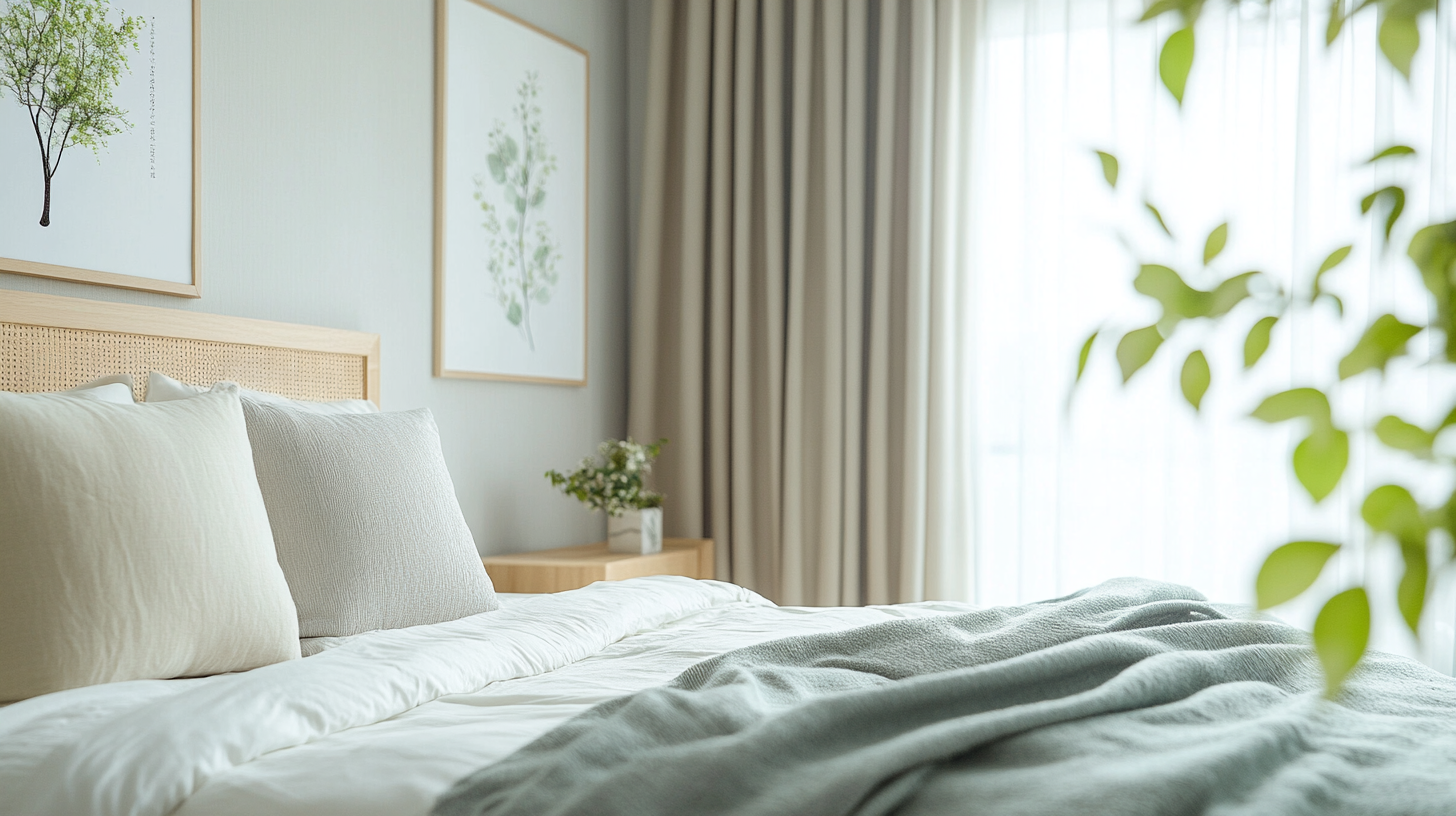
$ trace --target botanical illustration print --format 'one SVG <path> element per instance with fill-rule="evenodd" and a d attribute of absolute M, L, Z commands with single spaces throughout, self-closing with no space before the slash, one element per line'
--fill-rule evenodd
<path fill-rule="evenodd" d="M 488 137 L 489 182 L 501 189 L 505 204 L 502 211 L 488 200 L 491 185 L 484 176 L 475 177 L 475 197 L 484 212 L 483 226 L 489 236 L 486 263 L 497 301 L 509 323 L 520 330 L 531 351 L 536 351 L 531 319 L 532 305 L 544 306 L 550 302 L 551 289 L 558 281 L 557 263 L 562 259 L 549 225 L 538 214 L 547 197 L 546 182 L 558 167 L 541 127 L 541 109 L 537 103 L 540 89 L 536 72 L 528 72 L 518 89 L 518 103 L 512 107 L 513 123 L 496 122 Z"/>
<path fill-rule="evenodd" d="M 44 198 L 39 225 L 49 227 L 53 181 L 68 147 L 88 147 L 99 157 L 108 137 L 131 128 L 125 112 L 113 103 L 112 93 L 128 69 L 127 53 L 138 49 L 138 34 L 144 20 L 123 14 L 114 26 L 108 19 L 109 0 L 12 0 L 0 18 L 0 97 L 8 95 L 26 110 L 38 144 L 44 180 Z"/>

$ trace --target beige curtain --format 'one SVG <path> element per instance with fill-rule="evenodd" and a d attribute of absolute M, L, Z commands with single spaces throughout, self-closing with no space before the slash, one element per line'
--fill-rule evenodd
<path fill-rule="evenodd" d="M 668 534 L 715 538 L 718 575 L 789 604 L 862 604 L 966 597 L 970 583 L 969 333 L 963 319 L 973 294 L 962 266 L 966 166 L 974 8 L 961 0 L 704 0 L 700 2 L 658 0 L 653 13 L 638 255 L 632 305 L 629 432 L 639 440 L 670 437 L 654 478 L 665 494 Z"/>

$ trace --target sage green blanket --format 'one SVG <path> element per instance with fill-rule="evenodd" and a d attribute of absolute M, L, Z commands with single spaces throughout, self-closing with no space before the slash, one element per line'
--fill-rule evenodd
<path fill-rule="evenodd" d="M 669 685 L 610 701 L 570 721 L 507 759 L 463 779 L 436 804 L 438 816 L 557 814 L 904 814 L 1361 814 L 1456 814 L 1456 681 L 1406 659 L 1376 654 L 1350 679 L 1339 702 L 1327 701 L 1304 633 L 1279 623 L 1232 618 L 1186 587 L 1123 578 L 1055 601 L 926 619 L 898 620 L 834 634 L 793 637 L 730 652 L 691 668 Z"/>

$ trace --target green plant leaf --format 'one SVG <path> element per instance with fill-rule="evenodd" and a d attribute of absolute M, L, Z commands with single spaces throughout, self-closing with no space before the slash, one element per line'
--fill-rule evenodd
<path fill-rule="evenodd" d="M 1195 411 L 1200 410 L 1201 401 L 1211 383 L 1211 371 L 1205 356 L 1201 350 L 1194 350 L 1186 359 L 1180 375 L 1180 384 L 1183 395 Z"/>
<path fill-rule="evenodd" d="M 490 174 L 493 180 L 498 184 L 505 185 L 505 168 L 500 156 L 494 152 L 487 155 L 487 161 Z"/>
<path fill-rule="evenodd" d="M 1278 547 L 1266 559 L 1256 579 L 1256 596 L 1258 609 L 1268 609 L 1294 599 L 1312 586 L 1328 561 L 1341 547 L 1336 544 L 1318 541 L 1294 541 Z"/>
<path fill-rule="evenodd" d="M 1337 694 L 1345 679 L 1360 661 L 1368 645 L 1370 629 L 1370 610 L 1368 596 L 1363 588 L 1354 588 L 1337 594 L 1327 601 L 1317 616 L 1313 631 L 1314 646 L 1324 671 L 1326 683 L 1326 697 L 1332 698 Z"/>
<path fill-rule="evenodd" d="M 1391 157 L 1411 155 L 1415 154 L 1417 151 L 1409 146 L 1397 144 L 1389 147 L 1377 153 L 1365 162 L 1367 164 L 1372 164 L 1382 159 Z"/>
<path fill-rule="evenodd" d="M 1173 235 L 1166 223 L 1158 208 L 1151 203 L 1145 201 L 1144 205 L 1154 218 L 1161 229 L 1169 238 L 1173 238 Z"/>
<path fill-rule="evenodd" d="M 1429 586 L 1429 564 L 1423 541 L 1420 546 L 1406 545 L 1401 548 L 1406 568 L 1397 587 L 1397 604 L 1404 620 L 1413 634 L 1419 634 L 1419 626 Z"/>
<path fill-rule="evenodd" d="M 1252 368 L 1262 357 L 1270 345 L 1271 333 L 1273 328 L 1280 319 L 1276 316 L 1266 316 L 1255 323 L 1248 333 L 1244 345 L 1243 353 L 1245 369 Z"/>
<path fill-rule="evenodd" d="M 1074 383 L 1079 382 L 1083 375 L 1094 344 L 1101 330 L 1091 333 L 1081 347 L 1079 354 L 1076 375 Z"/>
<path fill-rule="evenodd" d="M 1361 202 L 1361 209 L 1362 215 L 1368 213 L 1378 199 L 1384 197 L 1390 199 L 1390 205 L 1385 224 L 1384 233 L 1385 239 L 1388 243 L 1394 226 L 1403 212 L 1406 196 L 1404 189 L 1398 186 L 1391 185 L 1380 189 L 1366 196 Z"/>
<path fill-rule="evenodd" d="M 517 301 L 513 301 L 508 305 L 506 316 L 508 321 L 514 326 L 519 326 L 523 318 L 523 311 L 521 306 Z"/>
<path fill-rule="evenodd" d="M 1235 276 L 1222 281 L 1207 298 L 1206 317 L 1218 317 L 1227 313 L 1250 295 L 1249 282 L 1261 273 L 1250 271 Z"/>
<path fill-rule="evenodd" d="M 1323 277 L 1346 260 L 1353 248 L 1350 244 L 1335 250 L 1329 254 L 1321 264 L 1314 276 L 1309 302 L 1313 303 L 1325 293 L 1323 289 Z M 1343 305 L 1336 296 L 1330 295 L 1336 302 L 1338 311 L 1343 315 Z"/>
<path fill-rule="evenodd" d="M 1412 61 L 1420 46 L 1420 35 L 1416 18 L 1412 15 L 1400 14 L 1386 11 L 1386 15 L 1379 28 L 1378 37 L 1380 49 L 1391 65 L 1409 80 Z"/>
<path fill-rule="evenodd" d="M 1390 448 L 1404 451 L 1424 457 L 1429 457 L 1434 440 L 1434 434 L 1390 414 L 1378 421 L 1374 428 L 1374 432 L 1381 443 Z"/>
<path fill-rule="evenodd" d="M 1317 428 L 1296 447 L 1293 456 L 1293 468 L 1297 478 L 1316 503 L 1321 502 L 1338 486 L 1348 463 L 1349 447 L 1348 433 L 1332 428 Z"/>
<path fill-rule="evenodd" d="M 1253 417 L 1269 423 L 1276 423 L 1298 418 L 1308 418 L 1318 427 L 1329 427 L 1332 423 L 1331 409 L 1327 397 L 1317 389 L 1305 387 L 1288 390 L 1267 397 L 1252 413 Z"/>
<path fill-rule="evenodd" d="M 1340 379 L 1344 380 L 1371 369 L 1377 369 L 1383 373 L 1390 360 L 1404 354 L 1408 341 L 1422 331 L 1421 327 L 1405 323 L 1391 315 L 1386 314 L 1379 317 L 1370 325 L 1352 350 L 1340 361 L 1338 371 Z"/>
<path fill-rule="evenodd" d="M 1116 188 L 1119 174 L 1119 163 L 1117 158 L 1111 154 L 1100 150 L 1095 152 L 1100 161 L 1104 177 L 1106 181 L 1111 188 Z"/>
<path fill-rule="evenodd" d="M 1224 222 L 1213 229 L 1207 237 L 1203 254 L 1203 261 L 1205 266 L 1209 265 L 1225 248 L 1228 236 L 1228 223 Z"/>
<path fill-rule="evenodd" d="M 1350 245 L 1346 245 L 1335 250 L 1329 254 L 1320 266 L 1317 272 L 1317 276 L 1321 276 L 1333 269 L 1344 261 L 1349 255 L 1354 247 Z"/>
<path fill-rule="evenodd" d="M 1447 360 L 1456 360 L 1456 311 L 1452 307 L 1452 282 L 1456 275 L 1456 221 L 1425 226 L 1413 236 L 1408 249 L 1408 255 L 1420 270 L 1423 282 L 1435 301 L 1438 309 L 1437 324 L 1442 329 L 1446 339 L 1445 354 Z"/>
<path fill-rule="evenodd" d="M 1119 342 L 1116 352 L 1124 383 L 1128 381 L 1134 374 L 1151 360 L 1164 339 L 1155 325 L 1128 332 Z"/>
<path fill-rule="evenodd" d="M 1134 280 L 1134 289 L 1140 293 L 1158 300 L 1162 306 L 1165 314 L 1180 318 L 1201 316 L 1207 312 L 1207 294 L 1188 286 L 1176 271 L 1166 266 L 1155 264 L 1143 264 Z"/>
<path fill-rule="evenodd" d="M 1330 0 L 1329 16 L 1326 33 L 1326 46 L 1332 46 L 1340 34 L 1346 18 L 1343 12 L 1343 0 Z"/>
<path fill-rule="evenodd" d="M 1180 10 L 1184 4 L 1176 0 L 1155 0 L 1146 10 L 1138 22 L 1146 22 L 1168 12 Z"/>
<path fill-rule="evenodd" d="M 1361 507 L 1361 517 L 1373 531 L 1392 535 L 1405 547 L 1416 547 L 1424 551 L 1428 530 L 1419 506 L 1408 490 L 1401 486 L 1388 484 L 1373 489 L 1367 496 Z"/>
<path fill-rule="evenodd" d="M 1159 59 L 1159 75 L 1163 84 L 1181 107 L 1189 74 L 1194 61 L 1195 47 L 1194 33 L 1192 27 L 1185 27 L 1171 34 L 1163 45 Z"/>

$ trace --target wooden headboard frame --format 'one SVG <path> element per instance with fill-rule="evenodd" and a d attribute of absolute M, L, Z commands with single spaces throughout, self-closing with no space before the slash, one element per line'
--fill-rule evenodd
<path fill-rule="evenodd" d="M 243 386 L 300 399 L 325 400 L 367 398 L 379 404 L 380 340 L 377 334 L 185 311 L 12 291 L 0 290 L 0 390 L 18 392 L 63 390 L 106 374 L 131 373 L 140 399 L 149 370 L 157 370 L 190 384 L 205 386 L 219 380 L 232 380 Z"/>

